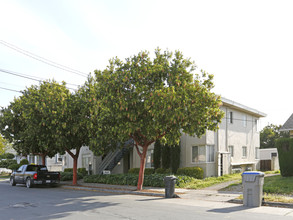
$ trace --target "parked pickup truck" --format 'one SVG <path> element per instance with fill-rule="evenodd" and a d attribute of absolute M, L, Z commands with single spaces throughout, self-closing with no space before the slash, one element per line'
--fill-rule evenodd
<path fill-rule="evenodd" d="M 60 183 L 60 173 L 58 172 L 48 172 L 47 167 L 43 165 L 23 165 L 17 170 L 12 172 L 10 179 L 10 183 L 13 187 L 17 184 L 25 184 L 27 188 L 30 188 L 34 186 L 32 185 L 43 184 L 47 184 L 54 185 Z"/>

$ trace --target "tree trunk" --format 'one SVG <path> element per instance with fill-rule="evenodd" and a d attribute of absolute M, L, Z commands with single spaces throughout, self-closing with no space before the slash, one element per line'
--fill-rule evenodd
<path fill-rule="evenodd" d="M 73 184 L 72 182 L 73 185 L 77 185 L 77 168 L 78 156 L 75 155 L 73 158 Z"/>
<path fill-rule="evenodd" d="M 42 154 L 41 156 L 42 160 L 42 165 L 44 165 L 45 167 L 46 163 L 46 154 Z"/>
<path fill-rule="evenodd" d="M 143 150 L 142 154 L 138 155 L 140 156 L 140 168 L 138 182 L 137 186 L 137 190 L 142 190 L 143 183 L 144 179 L 144 173 L 145 169 L 146 157 L 148 146 L 147 144 L 147 146 L 143 146 Z"/>
<path fill-rule="evenodd" d="M 66 151 L 73 159 L 73 183 L 71 184 L 76 185 L 77 185 L 77 166 L 78 160 L 80 149 L 81 148 L 77 148 L 76 150 L 76 154 L 73 154 L 70 150 L 66 149 Z"/>

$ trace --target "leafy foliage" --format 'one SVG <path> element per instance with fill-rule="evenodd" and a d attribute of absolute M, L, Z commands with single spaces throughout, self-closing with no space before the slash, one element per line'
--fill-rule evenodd
<path fill-rule="evenodd" d="M 161 168 L 161 156 L 162 146 L 159 140 L 157 140 L 154 145 L 154 169 L 157 170 L 159 168 Z"/>
<path fill-rule="evenodd" d="M 60 175 L 61 176 L 60 179 L 62 181 L 68 181 L 73 180 L 73 172 L 61 172 Z M 78 181 L 79 179 L 83 179 L 83 175 L 81 173 L 77 173 L 77 177 Z"/>
<path fill-rule="evenodd" d="M 202 168 L 198 167 L 186 167 L 182 168 L 179 168 L 177 171 L 177 175 L 184 175 L 196 178 L 197 179 L 203 179 L 203 175 L 204 173 Z"/>
<path fill-rule="evenodd" d="M 92 120 L 90 127 L 94 129 L 92 135 L 92 148 L 111 147 L 116 147 L 120 143 L 124 143 L 131 138 L 135 141 L 137 151 L 141 159 L 140 172 L 138 185 L 138 189 L 142 189 L 146 154 L 149 145 L 162 138 L 162 141 L 170 145 L 178 144 L 181 135 L 181 131 L 191 135 L 202 136 L 206 130 L 216 130 L 224 114 L 220 109 L 221 102 L 220 97 L 210 91 L 213 87 L 212 76 L 203 71 L 199 74 L 194 73 L 195 67 L 194 63 L 188 59 L 184 58 L 181 52 L 177 51 L 174 54 L 168 51 L 162 52 L 158 48 L 155 52 L 155 57 L 152 61 L 148 52 L 141 52 L 137 55 L 126 59 L 124 62 L 117 58 L 111 59 L 109 65 L 105 70 L 101 71 L 96 70 L 94 77 L 90 79 L 88 85 L 92 85 L 96 95 L 95 99 L 96 105 L 91 106 Z"/>
<path fill-rule="evenodd" d="M 278 150 L 279 160 L 281 175 L 284 177 L 293 176 L 293 159 L 292 161 L 293 155 L 293 139 L 291 138 L 281 138 L 276 141 L 276 146 Z"/>
<path fill-rule="evenodd" d="M 173 172 L 169 169 L 159 168 L 155 170 L 155 173 L 158 174 L 170 174 Z"/>
<path fill-rule="evenodd" d="M 139 174 L 140 168 L 133 168 L 129 169 L 128 173 L 131 174 Z M 155 170 L 152 168 L 145 168 L 145 173 L 146 175 L 153 174 Z"/>
<path fill-rule="evenodd" d="M 270 124 L 263 128 L 261 132 L 260 133 L 260 148 L 275 148 L 275 142 L 278 138 L 287 137 L 285 138 L 289 137 L 289 133 L 287 132 L 280 132 L 281 125 L 277 126 L 277 125 Z"/>
<path fill-rule="evenodd" d="M 57 153 L 64 154 L 65 150 L 74 160 L 74 176 L 73 181 L 76 185 L 77 161 L 80 149 L 83 146 L 88 145 L 88 136 L 87 126 L 89 115 L 86 87 L 82 87 L 76 92 L 71 94 L 65 86 L 65 82 L 61 85 L 54 81 L 44 81 L 38 86 L 32 86 L 24 91 L 22 96 L 16 99 L 6 108 L 1 111 L 3 115 L 0 119 L 0 125 L 1 133 L 13 144 L 13 148 L 20 154 L 24 155 L 33 154 L 42 156 L 44 161 L 45 156 L 53 157 Z M 75 153 L 71 152 L 74 148 Z"/>
<path fill-rule="evenodd" d="M 14 154 L 10 153 L 2 153 L 4 154 L 0 155 L 0 159 L 12 159 L 16 156 Z"/>
<path fill-rule="evenodd" d="M 169 145 L 166 145 L 162 147 L 162 168 L 165 169 L 169 169 L 171 164 L 171 149 Z"/>
<path fill-rule="evenodd" d="M 0 168 L 9 168 L 9 166 L 11 166 L 13 164 L 17 164 L 17 161 L 12 159 L 7 159 L 5 160 L 1 160 L 0 163 Z"/>
<path fill-rule="evenodd" d="M 0 155 L 4 154 L 5 152 L 5 146 L 6 142 L 4 138 L 3 139 L 2 135 L 0 135 Z"/>
<path fill-rule="evenodd" d="M 173 145 L 175 146 L 171 146 L 171 167 L 172 173 L 176 173 L 180 165 L 180 154 L 181 150 L 180 145 Z"/>
<path fill-rule="evenodd" d="M 84 182 L 89 183 L 96 183 L 124 185 L 133 185 L 133 186 L 137 185 L 138 181 L 138 175 L 136 174 L 112 174 L 110 175 L 93 175 L 84 177 Z M 165 186 L 164 181 L 165 174 L 151 174 L 145 176 L 145 180 L 144 185 L 146 186 L 159 187 L 163 187 Z M 193 179 L 192 177 L 184 176 L 176 176 L 177 178 L 176 185 L 179 186 L 183 184 L 185 184 L 192 181 Z"/>

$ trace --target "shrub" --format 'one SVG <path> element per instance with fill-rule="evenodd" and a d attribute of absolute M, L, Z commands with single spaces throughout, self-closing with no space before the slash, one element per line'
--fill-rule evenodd
<path fill-rule="evenodd" d="M 161 154 L 162 148 L 161 144 L 159 140 L 157 140 L 154 145 L 154 157 L 153 155 L 154 163 L 154 168 L 155 170 L 161 167 Z"/>
<path fill-rule="evenodd" d="M 13 164 L 17 164 L 17 161 L 15 160 L 9 159 L 4 160 L 0 161 L 0 168 L 7 168 L 11 165 Z"/>
<path fill-rule="evenodd" d="M 158 174 L 171 174 L 171 172 L 172 174 L 171 169 L 167 169 L 159 168 L 155 170 L 155 173 Z"/>
<path fill-rule="evenodd" d="M 15 155 L 11 153 L 5 153 L 1 155 L 0 154 L 0 159 L 14 159 L 15 157 Z"/>
<path fill-rule="evenodd" d="M 154 169 L 152 168 L 145 168 L 144 174 L 146 175 L 150 175 L 154 173 Z"/>
<path fill-rule="evenodd" d="M 97 175 L 85 176 L 84 178 L 84 182 L 89 183 L 97 183 L 108 184 L 129 185 L 136 186 L 138 181 L 138 175 L 132 174 L 112 174 L 110 175 Z M 146 175 L 144 179 L 144 186 L 159 187 L 163 187 L 165 186 L 164 181 L 164 177 L 167 175 L 161 174 L 152 174 L 150 175 Z M 186 176 L 177 176 L 176 186 L 181 186 L 179 185 L 184 184 L 194 180 L 194 178 Z"/>
<path fill-rule="evenodd" d="M 63 181 L 68 181 L 73 180 L 73 173 L 71 172 L 62 172 L 60 173 L 61 177 L 60 180 Z M 81 173 L 77 173 L 77 178 L 78 180 L 83 178 L 83 175 Z"/>
<path fill-rule="evenodd" d="M 178 168 L 179 168 L 180 164 L 180 152 L 181 150 L 180 145 L 176 145 L 171 147 L 171 165 L 172 173 L 176 173 Z"/>
<path fill-rule="evenodd" d="M 29 161 L 26 159 L 22 159 L 19 164 L 20 164 L 20 167 L 22 165 L 29 164 Z"/>
<path fill-rule="evenodd" d="M 83 175 L 84 176 L 88 174 L 87 170 L 85 169 L 87 168 L 78 168 L 77 172 Z"/>
<path fill-rule="evenodd" d="M 132 168 L 128 170 L 128 173 L 131 174 L 139 174 L 140 168 Z M 153 174 L 154 173 L 154 169 L 152 168 L 145 168 L 144 174 L 147 175 Z"/>
<path fill-rule="evenodd" d="M 15 170 L 16 170 L 22 165 L 18 164 L 11 164 L 12 165 L 8 166 L 8 169 Z"/>
<path fill-rule="evenodd" d="M 281 174 L 283 177 L 293 176 L 293 159 L 292 161 L 293 155 L 293 139 L 291 138 L 281 138 L 276 140 L 276 146 L 278 150 L 279 157 L 279 161 Z"/>
<path fill-rule="evenodd" d="M 69 172 L 73 173 L 73 168 L 65 168 L 64 171 L 65 173 Z"/>
<path fill-rule="evenodd" d="M 170 167 L 171 161 L 171 154 L 170 156 L 171 152 L 170 154 L 171 150 L 171 147 L 167 145 L 166 145 L 162 147 L 162 168 L 167 169 L 171 168 Z"/>
<path fill-rule="evenodd" d="M 128 173 L 133 174 L 139 174 L 139 172 L 140 168 L 132 168 L 128 170 Z"/>
<path fill-rule="evenodd" d="M 199 167 L 186 167 L 182 168 L 179 168 L 177 171 L 177 175 L 184 175 L 196 178 L 197 179 L 203 179 L 203 169 Z"/>

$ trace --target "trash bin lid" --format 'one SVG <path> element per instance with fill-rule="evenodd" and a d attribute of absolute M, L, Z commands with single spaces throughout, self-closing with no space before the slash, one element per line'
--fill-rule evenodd
<path fill-rule="evenodd" d="M 245 171 L 247 172 L 243 172 L 242 175 L 251 175 L 260 176 L 264 176 L 264 173 L 263 172 L 253 171 Z"/>

